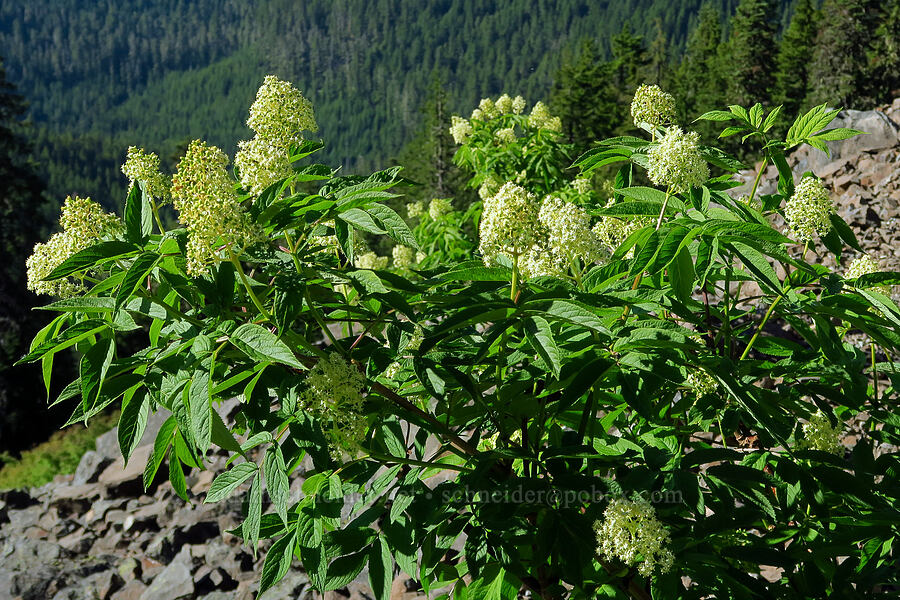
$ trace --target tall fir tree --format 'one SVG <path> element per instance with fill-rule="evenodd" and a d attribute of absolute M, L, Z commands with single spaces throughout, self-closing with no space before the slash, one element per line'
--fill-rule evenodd
<path fill-rule="evenodd" d="M 26 291 L 25 262 L 35 244 L 49 227 L 44 216 L 43 184 L 28 159 L 31 149 L 23 133 L 22 119 L 27 107 L 23 98 L 6 78 L 6 73 L 0 58 L 0 257 L 0 393 L 0 451 L 17 451 L 37 437 L 48 434 L 59 425 L 47 413 L 39 368 L 13 366 L 16 360 L 27 353 L 29 342 L 45 320 L 43 314 L 32 310 L 39 300 Z"/>
<path fill-rule="evenodd" d="M 730 81 L 730 101 L 742 105 L 747 105 L 757 102 L 769 104 L 774 90 L 775 78 L 774 68 L 776 56 L 776 42 L 777 23 L 779 12 L 776 0 L 741 0 L 731 23 L 729 43 Z"/>
<path fill-rule="evenodd" d="M 789 119 L 793 119 L 802 109 L 809 90 L 809 66 L 813 56 L 819 18 L 811 0 L 798 0 L 791 22 L 783 37 L 779 50 L 776 83 L 776 91 L 773 101 L 783 105 L 783 114 Z"/>
<path fill-rule="evenodd" d="M 855 109 L 871 108 L 879 94 L 873 87 L 873 73 L 869 58 L 876 41 L 876 32 L 879 20 L 881 2 L 877 0 L 825 0 L 822 9 L 824 25 L 818 35 L 809 73 L 810 85 L 809 104 L 828 102 Z"/>
<path fill-rule="evenodd" d="M 697 24 L 689 36 L 686 48 L 672 85 L 672 91 L 677 97 L 680 108 L 680 120 L 686 122 L 691 121 L 704 112 L 721 107 L 725 101 L 725 80 L 721 56 L 723 48 L 721 14 L 717 5 L 707 1 L 700 9 Z"/>
<path fill-rule="evenodd" d="M 449 131 L 451 120 L 451 113 L 448 96 L 440 77 L 436 75 L 432 80 L 427 97 L 420 108 L 421 122 L 414 136 L 402 149 L 394 162 L 404 167 L 403 176 L 419 185 L 409 187 L 405 190 L 404 201 L 429 201 L 434 198 L 453 198 L 458 208 L 465 208 L 474 198 L 474 193 L 467 186 L 468 177 L 453 163 L 452 159 L 457 147 Z"/>
<path fill-rule="evenodd" d="M 593 142 L 614 135 L 619 123 L 614 116 L 617 106 L 618 93 L 610 81 L 611 65 L 599 59 L 594 41 L 587 40 L 582 45 L 577 58 L 568 57 L 556 74 L 550 98 L 550 104 L 554 113 L 561 118 L 564 132 L 569 142 L 575 144 L 579 150 L 586 150 Z"/>
<path fill-rule="evenodd" d="M 895 98 L 900 97 L 900 0 L 888 0 L 882 6 L 882 19 L 876 33 L 875 49 L 872 55 L 874 60 L 873 69 L 873 79 L 877 92 L 875 100 L 880 103 L 889 102 Z"/>
<path fill-rule="evenodd" d="M 655 22 L 655 37 L 648 50 L 649 62 L 647 69 L 647 73 L 646 82 L 665 87 L 669 80 L 669 58 L 668 54 L 669 50 L 668 38 L 662 24 L 662 20 L 657 18 Z"/>

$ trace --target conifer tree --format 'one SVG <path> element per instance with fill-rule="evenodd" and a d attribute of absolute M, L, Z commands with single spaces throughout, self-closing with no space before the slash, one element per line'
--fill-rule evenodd
<path fill-rule="evenodd" d="M 877 38 L 875 44 L 873 72 L 873 79 L 878 91 L 876 102 L 889 102 L 900 95 L 900 0 L 889 0 L 883 4 L 882 20 L 877 30 Z"/>
<path fill-rule="evenodd" d="M 818 36 L 809 73 L 811 85 L 809 100 L 811 105 L 829 101 L 847 107 L 862 109 L 873 106 L 876 93 L 872 84 L 872 72 L 869 57 L 875 43 L 880 3 L 876 0 L 825 0 L 822 9 L 824 25 Z"/>
<path fill-rule="evenodd" d="M 427 96 L 420 110 L 422 121 L 413 138 L 404 146 L 395 162 L 404 167 L 403 176 L 421 185 L 409 188 L 405 191 L 404 202 L 419 200 L 429 201 L 434 198 L 454 198 L 462 208 L 475 198 L 472 192 L 466 185 L 467 178 L 453 162 L 452 158 L 457 147 L 449 133 L 451 111 L 447 94 L 440 77 L 434 76 Z"/>
<path fill-rule="evenodd" d="M 25 260 L 49 224 L 42 219 L 43 185 L 28 160 L 30 147 L 23 135 L 21 120 L 27 106 L 23 98 L 6 78 L 5 68 L 0 58 L 0 258 L 0 384 L 0 450 L 17 450 L 41 431 L 50 432 L 57 424 L 47 417 L 42 386 L 33 384 L 40 381 L 40 369 L 12 366 L 26 352 L 29 341 L 43 323 L 43 314 L 31 311 L 38 299 L 26 291 Z M 40 413 L 41 419 L 32 418 Z"/>
<path fill-rule="evenodd" d="M 730 100 L 738 104 L 747 105 L 757 102 L 768 104 L 775 84 L 774 67 L 776 58 L 777 4 L 775 0 L 741 0 L 731 24 L 729 44 L 729 54 L 731 71 L 730 84 Z"/>
<path fill-rule="evenodd" d="M 791 22 L 782 40 L 779 50 L 775 102 L 783 105 L 784 114 L 791 120 L 799 113 L 809 90 L 809 67 L 813 54 L 817 31 L 817 16 L 811 0 L 798 0 Z"/>
<path fill-rule="evenodd" d="M 564 132 L 569 142 L 574 144 L 581 150 L 585 150 L 593 142 L 612 135 L 618 124 L 611 116 L 616 109 L 617 92 L 610 83 L 610 66 L 598 58 L 595 44 L 590 40 L 583 42 L 577 58 L 566 60 L 556 74 L 550 100 L 552 112 L 561 118 Z"/>
<path fill-rule="evenodd" d="M 655 37 L 648 50 L 649 59 L 649 63 L 647 71 L 646 83 L 650 83 L 659 85 L 665 88 L 670 78 L 666 76 L 669 72 L 668 47 L 668 38 L 663 28 L 661 19 L 657 18 L 655 22 Z"/>
<path fill-rule="evenodd" d="M 681 106 L 680 121 L 692 120 L 704 112 L 721 106 L 725 99 L 725 81 L 722 75 L 721 64 L 722 37 L 721 14 L 717 6 L 708 2 L 701 7 L 697 24 L 690 34 L 684 55 L 679 66 L 672 90 L 678 99 Z"/>

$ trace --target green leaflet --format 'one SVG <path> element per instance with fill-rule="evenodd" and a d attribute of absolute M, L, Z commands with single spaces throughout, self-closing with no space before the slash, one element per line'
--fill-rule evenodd
<path fill-rule="evenodd" d="M 229 337 L 230 341 L 252 359 L 268 362 L 280 363 L 300 369 L 302 366 L 288 346 L 270 331 L 259 325 L 248 323 L 238 327 Z"/>
<path fill-rule="evenodd" d="M 558 378 L 561 366 L 562 358 L 562 354 L 554 338 L 552 330 L 548 322 L 540 316 L 532 316 L 525 320 L 525 332 L 531 346 L 537 352 L 547 365 L 549 365 L 553 371 L 554 375 Z"/>
<path fill-rule="evenodd" d="M 227 497 L 240 485 L 256 473 L 258 469 L 256 464 L 251 462 L 243 462 L 235 465 L 229 470 L 219 474 L 212 483 L 204 502 L 209 503 L 217 502 Z"/>

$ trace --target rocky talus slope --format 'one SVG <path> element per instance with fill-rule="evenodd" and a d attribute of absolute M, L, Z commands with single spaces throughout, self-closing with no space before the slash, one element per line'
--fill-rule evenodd
<path fill-rule="evenodd" d="M 48 485 L 28 490 L 0 491 L 0 600 L 174 600 L 194 598 L 203 600 L 254 599 L 263 555 L 256 558 L 240 539 L 226 532 L 241 520 L 241 492 L 218 504 L 205 505 L 201 502 L 215 474 L 225 468 L 226 455 L 213 456 L 208 471 L 187 476 L 192 502 L 184 504 L 164 478 L 143 491 L 142 474 L 154 437 L 165 416 L 153 415 L 139 447 L 126 467 L 120 458 L 115 429 L 97 440 L 97 450 L 86 453 L 74 475 L 62 476 Z M 793 154 L 790 161 L 798 179 L 807 169 L 822 178 L 833 192 L 839 214 L 852 226 L 865 251 L 880 260 L 885 270 L 900 270 L 900 99 L 876 111 L 844 111 L 833 125 L 856 128 L 870 134 L 831 144 L 831 156 L 807 147 Z M 310 597 L 308 581 L 296 562 L 284 580 L 265 594 L 263 600 Z M 364 573 L 346 589 L 328 593 L 334 600 L 371 598 Z M 420 595 L 403 577 L 395 579 L 392 599 L 410 600 Z M 773 166 L 765 173 L 760 193 L 773 193 L 778 179 Z M 738 175 L 746 184 L 734 190 L 735 195 L 748 194 L 756 172 L 746 171 Z M 291 483 L 292 501 L 299 500 L 302 472 Z M 237 402 L 229 401 L 218 408 L 226 421 Z"/>
<path fill-rule="evenodd" d="M 241 521 L 241 492 L 220 503 L 205 505 L 202 501 L 215 474 L 225 469 L 226 455 L 213 456 L 207 471 L 188 475 L 189 505 L 176 496 L 164 473 L 145 493 L 141 477 L 156 434 L 165 417 L 161 414 L 152 415 L 145 434 L 126 467 L 120 455 L 115 429 L 97 439 L 96 450 L 85 453 L 74 475 L 60 476 L 52 483 L 29 490 L 0 491 L 0 600 L 170 600 L 183 599 L 222 600 L 255 598 L 263 554 L 256 558 L 240 539 L 226 532 Z M 307 578 L 295 567 L 281 583 L 264 594 L 264 600 L 300 598 L 308 595 Z M 363 598 L 366 590 L 365 585 L 353 583 L 344 595 Z M 292 481 L 292 498 L 299 499 L 302 475 Z M 224 417 L 238 405 L 235 400 L 218 407 Z"/>

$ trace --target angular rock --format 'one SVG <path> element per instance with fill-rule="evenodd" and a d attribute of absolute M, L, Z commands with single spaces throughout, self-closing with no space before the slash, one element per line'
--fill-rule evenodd
<path fill-rule="evenodd" d="M 114 459 L 102 455 L 96 451 L 88 450 L 82 457 L 76 469 L 72 483 L 74 485 L 81 485 L 96 482 L 100 474 Z"/>
<path fill-rule="evenodd" d="M 190 556 L 190 549 L 186 547 L 153 579 L 153 581 L 141 596 L 141 600 L 175 600 L 192 597 L 194 593 L 194 584 L 191 576 L 192 562 Z"/>
<path fill-rule="evenodd" d="M 129 496 L 136 497 L 143 494 L 143 472 L 152 450 L 152 446 L 147 445 L 136 448 L 126 466 L 124 460 L 121 456 L 108 466 L 98 477 L 98 481 L 106 486 L 110 496 L 115 497 Z"/>
<path fill-rule="evenodd" d="M 119 590 L 111 595 L 110 600 L 140 600 L 147 588 L 147 585 L 136 579 L 128 582 Z"/>

